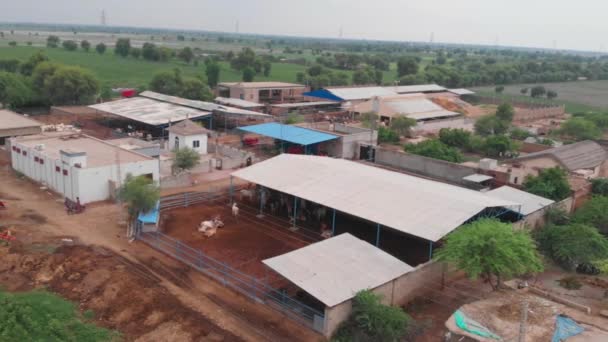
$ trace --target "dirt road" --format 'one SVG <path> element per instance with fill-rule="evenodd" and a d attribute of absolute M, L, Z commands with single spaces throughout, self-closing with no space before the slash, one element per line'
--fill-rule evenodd
<path fill-rule="evenodd" d="M 140 306 L 136 305 L 131 308 L 143 307 L 148 314 L 143 320 L 158 320 L 156 325 L 145 326 L 119 325 L 115 319 L 106 325 L 122 330 L 129 340 L 154 341 L 181 341 L 206 340 L 285 341 L 320 341 L 322 337 L 286 318 L 281 314 L 265 306 L 254 303 L 182 264 L 137 242 L 129 244 L 125 238 L 124 211 L 116 205 L 109 203 L 102 203 L 89 206 L 84 214 L 67 216 L 63 208 L 63 201 L 59 198 L 26 179 L 19 179 L 10 171 L 4 152 L 0 150 L 0 198 L 7 203 L 9 210 L 0 214 L 0 225 L 12 228 L 21 244 L 28 246 L 36 245 L 40 240 L 58 242 L 61 238 L 70 237 L 80 245 L 102 247 L 103 253 L 112 253 L 112 258 L 103 262 L 107 269 L 114 270 L 118 267 L 126 267 L 125 272 L 139 278 L 128 285 L 138 287 L 142 280 L 147 285 L 160 287 L 156 291 L 160 291 L 170 300 L 176 300 L 170 305 L 183 307 L 185 315 L 177 315 L 162 310 L 163 301 L 149 300 L 158 297 L 133 297 L 127 291 L 121 300 L 141 302 Z M 105 292 L 116 283 L 108 278 L 98 284 L 95 291 Z M 204 328 L 197 330 L 183 316 L 194 315 Z M 59 281 L 52 289 L 67 293 L 71 286 L 67 284 L 64 292 Z M 89 252 L 77 251 L 84 254 L 80 258 L 97 260 L 97 255 L 87 256 Z M 155 310 L 164 313 L 161 318 L 150 317 Z M 32 272 L 28 271 L 14 277 L 32 277 Z M 146 336 L 145 334 L 160 328 L 158 335 Z M 89 308 L 92 301 L 85 297 L 84 307 Z M 71 260 L 69 251 L 64 260 Z M 76 295 L 75 300 L 84 300 Z M 55 268 L 60 267 L 65 264 L 57 264 Z M 122 314 L 137 316 L 128 312 Z M 87 273 L 81 270 L 74 272 Z"/>

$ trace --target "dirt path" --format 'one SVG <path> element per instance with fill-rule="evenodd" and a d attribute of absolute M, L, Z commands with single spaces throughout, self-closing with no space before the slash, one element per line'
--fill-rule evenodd
<path fill-rule="evenodd" d="M 208 319 L 220 329 L 224 329 L 232 333 L 238 338 L 248 341 L 320 341 L 322 337 L 286 318 L 279 313 L 267 307 L 254 303 L 182 264 L 137 242 L 130 244 L 125 238 L 124 212 L 116 205 L 105 203 L 89 206 L 84 214 L 68 216 L 63 209 L 63 201 L 28 180 L 16 178 L 5 163 L 0 164 L 0 186 L 0 198 L 7 202 L 13 221 L 6 219 L 6 213 L 0 213 L 0 222 L 4 225 L 28 223 L 29 227 L 24 227 L 17 231 L 19 239 L 26 243 L 33 240 L 38 233 L 51 236 L 64 237 L 73 237 L 83 244 L 102 246 L 135 265 L 138 272 L 150 276 L 171 296 L 177 299 L 181 304 Z M 193 340 L 188 338 L 179 338 L 174 340 Z M 167 331 L 172 331 L 170 326 Z"/>

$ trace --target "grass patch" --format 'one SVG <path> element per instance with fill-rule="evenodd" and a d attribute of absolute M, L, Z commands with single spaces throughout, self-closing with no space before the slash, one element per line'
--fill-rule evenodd
<path fill-rule="evenodd" d="M 75 341 L 82 342 L 113 341 L 121 339 L 118 333 L 83 322 L 83 318 L 76 309 L 74 304 L 46 291 L 36 291 L 11 294 L 0 290 L 0 340 L 5 341 Z"/>

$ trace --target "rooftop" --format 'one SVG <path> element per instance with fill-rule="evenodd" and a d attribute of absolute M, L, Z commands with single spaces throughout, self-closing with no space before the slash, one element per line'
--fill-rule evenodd
<path fill-rule="evenodd" d="M 80 133 L 74 134 L 58 133 L 46 133 L 16 138 L 16 142 L 31 148 L 41 144 L 45 146 L 41 152 L 49 158 L 60 159 L 61 150 L 68 151 L 72 151 L 76 148 L 78 152 L 85 152 L 87 156 L 87 164 L 86 168 L 91 168 L 117 164 L 118 159 L 121 164 L 152 160 L 153 158 L 142 155 L 138 153 L 127 150 L 101 140 Z"/>
<path fill-rule="evenodd" d="M 180 122 L 169 127 L 167 130 L 172 133 L 182 135 L 190 135 L 205 134 L 210 132 L 209 130 L 195 123 L 188 119 L 187 119 Z"/>
<path fill-rule="evenodd" d="M 303 95 L 314 97 L 323 98 L 336 101 L 365 100 L 369 99 L 375 96 L 386 96 L 402 94 L 418 93 L 437 92 L 446 91 L 446 88 L 433 84 L 424 84 L 422 85 L 394 86 L 379 87 L 381 86 L 353 87 L 331 87 L 306 93 Z"/>
<path fill-rule="evenodd" d="M 573 171 L 581 169 L 586 169 L 593 168 L 601 164 L 608 159 L 608 152 L 600 145 L 593 141 L 588 140 L 562 146 L 538 152 L 531 153 L 521 157 L 510 160 L 512 162 L 522 161 L 545 157 L 553 159 L 569 171 Z"/>
<path fill-rule="evenodd" d="M 280 123 L 271 122 L 267 123 L 249 126 L 239 127 L 240 130 L 247 132 L 266 136 L 304 146 L 318 143 L 338 138 L 337 135 L 326 133 L 311 129 L 296 126 L 280 124 Z"/>
<path fill-rule="evenodd" d="M 449 111 L 430 100 L 423 94 L 406 94 L 400 95 L 375 97 L 367 101 L 354 105 L 351 110 L 361 113 L 374 111 L 374 102 L 378 100 L 378 113 L 383 116 L 393 117 L 404 116 L 417 120 L 423 120 L 450 117 L 459 116 L 460 114 L 455 112 Z"/>
<path fill-rule="evenodd" d="M 435 84 L 423 84 L 419 85 L 408 85 L 402 86 L 384 87 L 391 90 L 399 94 L 419 93 L 434 92 L 439 92 L 446 91 L 446 88 Z"/>
<path fill-rule="evenodd" d="M 140 96 L 185 107 L 196 109 L 209 112 L 216 111 L 229 114 L 253 116 L 262 116 L 267 117 L 270 115 L 267 114 L 222 105 L 210 102 L 195 100 L 191 100 L 179 97 L 149 91 L 145 91 L 139 94 Z"/>
<path fill-rule="evenodd" d="M 293 108 L 310 107 L 314 106 L 335 105 L 340 105 L 340 103 L 335 101 L 315 101 L 311 102 L 303 102 L 291 103 L 275 104 L 271 105 L 274 107 L 283 108 Z"/>
<path fill-rule="evenodd" d="M 525 216 L 554 203 L 555 201 L 507 186 L 503 186 L 486 192 L 486 195 L 495 198 L 516 202 L 521 204 L 520 213 Z"/>
<path fill-rule="evenodd" d="M 216 97 L 215 102 L 226 105 L 229 105 L 244 108 L 256 108 L 263 107 L 266 105 L 258 103 L 244 100 L 237 98 Z"/>
<path fill-rule="evenodd" d="M 25 116 L 8 110 L 4 110 L 0 109 L 0 130 L 21 128 L 32 127 L 38 127 L 42 126 L 42 123 L 31 119 Z"/>
<path fill-rule="evenodd" d="M 346 233 L 321 241 L 279 256 L 264 260 L 263 263 L 307 292 L 330 308 L 354 297 L 358 291 L 375 288 L 401 276 L 411 271 L 412 267 L 387 253 L 347 233 Z"/>
<path fill-rule="evenodd" d="M 457 88 L 455 89 L 448 89 L 449 92 L 460 96 L 465 95 L 471 95 L 475 94 L 475 92 L 464 88 Z"/>
<path fill-rule="evenodd" d="M 307 86 L 300 84 L 291 83 L 283 82 L 220 82 L 217 86 L 222 86 L 231 87 L 236 86 L 244 88 L 304 88 Z"/>
<path fill-rule="evenodd" d="M 233 176 L 337 210 L 426 240 L 437 241 L 485 209 L 495 207 L 518 207 L 519 203 L 493 198 L 478 192 L 451 185 L 341 159 L 302 155 L 283 154 L 232 173 Z"/>
<path fill-rule="evenodd" d="M 136 121 L 142 122 L 149 125 L 155 126 L 166 125 L 170 122 L 176 122 L 191 118 L 189 119 L 204 117 L 210 115 L 210 111 L 205 111 L 149 98 L 141 97 L 130 98 L 107 102 L 89 106 L 91 108 L 101 111 L 119 116 Z"/>

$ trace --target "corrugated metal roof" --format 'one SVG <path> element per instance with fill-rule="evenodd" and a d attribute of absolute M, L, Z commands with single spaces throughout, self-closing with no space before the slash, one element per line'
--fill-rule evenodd
<path fill-rule="evenodd" d="M 38 127 L 42 126 L 42 123 L 31 119 L 23 115 L 7 110 L 0 110 L 0 130 L 6 129 L 10 129 L 30 127 Z"/>
<path fill-rule="evenodd" d="M 462 178 L 463 180 L 472 181 L 470 182 L 480 183 L 489 180 L 493 179 L 494 177 L 482 174 L 480 174 L 474 173 L 476 174 L 469 175 Z"/>
<path fill-rule="evenodd" d="M 262 135 L 304 146 L 318 143 L 339 138 L 337 136 L 332 134 L 320 132 L 315 130 L 294 126 L 281 124 L 273 122 L 249 126 L 241 127 L 238 129 L 248 132 Z"/>
<path fill-rule="evenodd" d="M 300 84 L 291 83 L 283 82 L 276 82 L 270 81 L 268 82 L 222 82 L 218 83 L 219 86 L 234 87 L 236 86 L 244 88 L 304 88 L 307 86 Z"/>
<path fill-rule="evenodd" d="M 433 241 L 437 241 L 486 208 L 511 206 L 515 208 L 519 205 L 510 201 L 495 199 L 478 192 L 451 185 L 341 159 L 312 156 L 284 154 L 232 173 L 236 177 L 347 213 L 411 235 Z"/>
<path fill-rule="evenodd" d="M 542 151 L 533 153 L 511 160 L 513 162 L 527 160 L 544 157 L 552 158 L 562 165 L 566 170 L 573 171 L 583 169 L 593 168 L 601 164 L 608 159 L 608 152 L 600 145 L 593 141 L 587 140 Z"/>
<path fill-rule="evenodd" d="M 452 117 L 461 115 L 461 114 L 447 110 L 425 97 L 424 94 L 401 94 L 403 95 L 385 96 L 379 97 L 357 104 L 352 107 L 353 111 L 361 113 L 372 111 L 374 110 L 374 101 L 379 101 L 379 105 L 377 109 L 379 115 L 391 117 L 404 116 L 417 120 L 425 120 L 437 118 Z"/>
<path fill-rule="evenodd" d="M 397 93 L 389 89 L 382 87 L 349 87 L 347 88 L 327 88 L 325 89 L 337 97 L 345 101 L 354 100 L 369 99 L 375 96 L 382 96 L 397 95 Z"/>
<path fill-rule="evenodd" d="M 349 234 L 345 233 L 273 258 L 263 260 L 263 263 L 307 292 L 329 307 L 333 307 L 354 297 L 356 293 L 362 290 L 375 288 L 393 280 L 413 270 L 411 266 L 372 245 Z"/>
<path fill-rule="evenodd" d="M 178 122 L 188 118 L 193 119 L 211 115 L 210 111 L 205 111 L 193 108 L 190 108 L 148 98 L 140 97 L 136 97 L 112 101 L 89 106 L 91 108 L 151 125 L 155 126 L 168 124 L 169 121 L 174 122 Z"/>
<path fill-rule="evenodd" d="M 312 102 L 306 102 L 290 103 L 276 104 L 272 105 L 273 107 L 284 108 L 292 108 L 309 107 L 313 106 L 334 105 L 340 105 L 340 103 L 335 101 L 316 101 Z"/>
<path fill-rule="evenodd" d="M 448 89 L 448 91 L 454 94 L 462 96 L 463 95 L 470 95 L 475 94 L 475 92 L 464 88 L 458 88 L 454 89 Z"/>
<path fill-rule="evenodd" d="M 448 90 L 444 87 L 440 86 L 436 84 L 423 84 L 421 85 L 410 85 L 400 86 L 384 87 L 387 89 L 399 94 L 419 93 L 434 92 L 439 92 Z"/>
<path fill-rule="evenodd" d="M 266 105 L 258 103 L 244 100 L 237 98 L 216 97 L 215 102 L 222 104 L 240 107 L 243 108 L 256 108 L 263 107 Z"/>
<path fill-rule="evenodd" d="M 525 216 L 530 214 L 554 203 L 554 201 L 546 198 L 523 191 L 507 186 L 503 186 L 485 193 L 488 196 L 495 198 L 516 202 L 521 204 L 521 209 L 520 213 Z"/>
<path fill-rule="evenodd" d="M 252 116 L 262 116 L 267 117 L 270 115 L 243 109 L 230 107 L 214 103 L 202 101 L 185 99 L 179 97 L 162 94 L 150 91 L 145 91 L 139 94 L 140 96 L 182 106 L 211 112 L 214 111 L 219 111 L 230 114 Z"/>

